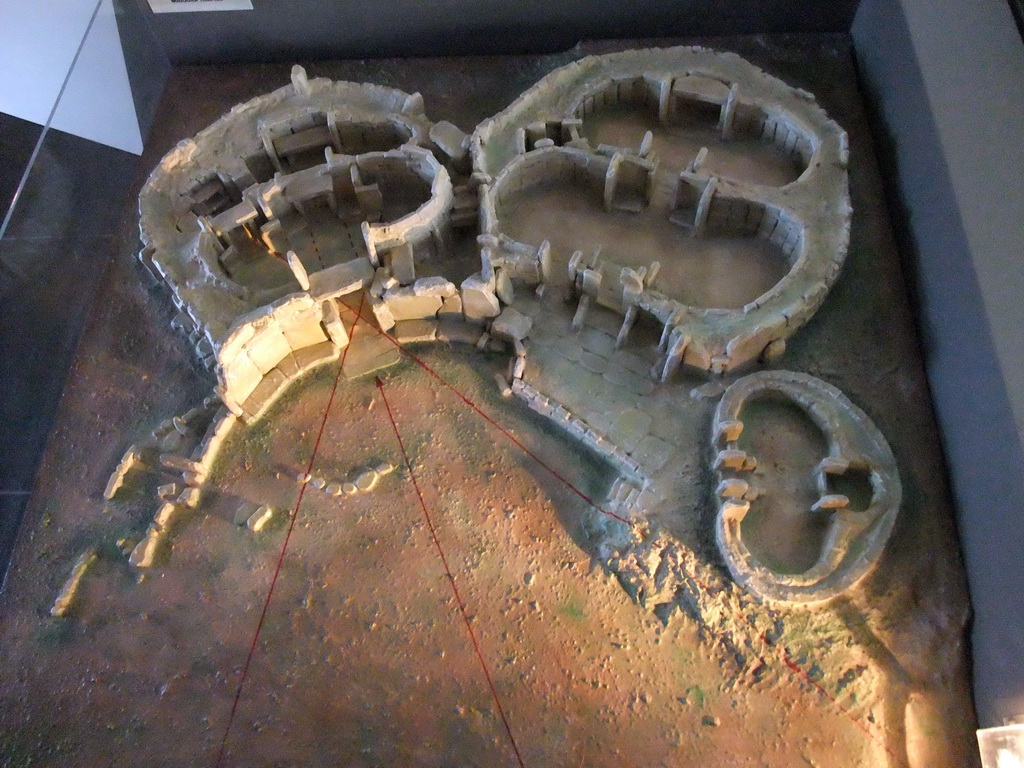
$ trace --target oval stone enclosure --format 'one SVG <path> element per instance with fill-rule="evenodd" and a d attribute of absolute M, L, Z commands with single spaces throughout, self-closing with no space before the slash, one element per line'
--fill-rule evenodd
<path fill-rule="evenodd" d="M 812 603 L 830 599 L 852 586 L 872 569 L 887 542 L 900 507 L 902 491 L 896 463 L 888 444 L 868 416 L 835 387 L 809 375 L 786 371 L 764 371 L 741 378 L 727 389 L 715 412 L 712 433 L 717 488 L 716 543 L 735 581 L 766 600 L 795 603 Z"/>

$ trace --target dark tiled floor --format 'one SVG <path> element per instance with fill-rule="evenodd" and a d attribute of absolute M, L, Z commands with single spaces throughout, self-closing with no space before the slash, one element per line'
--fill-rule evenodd
<path fill-rule="evenodd" d="M 49 238 L 66 242 L 75 242 L 109 233 L 123 213 L 122 202 L 138 160 L 134 155 L 51 129 L 47 134 L 5 235 L 5 239 Z M 1 174 L 7 176 L 6 168 Z"/>
<path fill-rule="evenodd" d="M 42 128 L 35 124 L 0 112 L 0 222 L 7 213 L 23 173 Z"/>
<path fill-rule="evenodd" d="M 89 312 L 110 261 L 113 239 L 139 160 L 135 156 L 56 131 L 48 132 L 0 248 L 0 515 L 0 575 L 5 573 L 25 504 L 55 416 L 69 368 Z M 5 187 L 19 180 L 32 145 L 7 148 L 0 171 Z M 22 130 L 17 136 L 31 144 L 39 131 Z"/>
<path fill-rule="evenodd" d="M 56 404 L 94 297 L 108 265 L 110 252 L 109 238 L 95 238 L 74 243 L 47 240 L 14 240 L 0 242 L 0 257 L 9 262 L 20 261 L 23 277 L 5 287 L 0 315 L 0 332 L 5 358 L 11 362 L 0 375 L 4 379 L 0 391 L 0 418 L 9 432 L 0 444 L 0 474 L 4 479 L 4 490 L 25 490 L 31 485 L 35 461 L 28 461 L 41 453 Z"/>
<path fill-rule="evenodd" d="M 135 188 L 139 157 L 52 129 L 45 137 L 0 246 L 0 589 L 8 566 L 17 530 L 53 423 L 75 351 L 113 253 L 113 244 L 129 237 L 118 229 Z M 145 14 L 130 0 L 116 0 L 115 8 L 134 100 L 144 137 L 148 132 L 170 67 L 162 50 L 156 43 Z M 7 212 L 42 130 L 38 125 L 0 113 L 0 220 Z"/>

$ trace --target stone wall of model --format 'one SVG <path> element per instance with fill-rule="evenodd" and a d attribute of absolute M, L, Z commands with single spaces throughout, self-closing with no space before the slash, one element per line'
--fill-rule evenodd
<path fill-rule="evenodd" d="M 846 135 L 815 103 L 810 94 L 782 83 L 737 56 L 693 48 L 641 50 L 584 59 L 550 73 L 500 114 L 481 124 L 473 135 L 474 171 L 481 184 L 481 230 L 501 241 L 503 204 L 518 191 L 555 179 L 600 191 L 606 210 L 630 211 L 650 200 L 649 184 L 658 162 L 650 156 L 650 133 L 638 147 L 592 146 L 581 134 L 581 125 L 596 110 L 623 104 L 653 113 L 662 124 L 672 125 L 683 114 L 708 116 L 724 141 L 747 137 L 771 143 L 804 168 L 798 179 L 781 187 L 753 184 L 709 173 L 702 169 L 703 152 L 678 177 L 669 219 L 696 237 L 740 235 L 763 238 L 779 248 L 788 258 L 790 270 L 775 286 L 738 310 L 692 307 L 646 286 L 623 285 L 617 302 L 623 314 L 623 339 L 641 311 L 655 318 L 664 328 L 660 379 L 665 380 L 682 364 L 720 373 L 754 359 L 778 357 L 789 337 L 814 314 L 840 272 L 849 240 L 850 211 L 847 172 L 848 152 Z M 483 276 L 495 257 L 485 249 Z M 581 300 L 588 302 L 587 284 L 580 282 Z"/>
<path fill-rule="evenodd" d="M 582 331 L 589 310 L 599 306 L 622 317 L 615 348 L 623 344 L 643 314 L 660 324 L 661 336 L 645 386 L 668 381 L 682 364 L 718 375 L 752 360 L 778 358 L 787 338 L 813 315 L 838 275 L 846 253 L 850 222 L 846 135 L 805 93 L 781 83 L 738 57 L 700 49 L 678 48 L 588 58 L 554 71 L 469 137 L 453 125 L 427 121 L 420 97 L 373 86 L 310 80 L 296 67 L 292 85 L 242 105 L 165 157 L 141 195 L 144 261 L 167 283 L 181 312 L 175 322 L 193 337 L 202 358 L 218 375 L 217 393 L 234 420 L 257 420 L 295 379 L 342 354 L 358 316 L 353 298 L 396 344 L 440 340 L 511 352 L 508 375 L 497 375 L 498 385 L 581 441 L 620 474 L 607 503 L 627 518 L 642 518 L 646 504 L 663 495 L 661 480 L 593 425 L 537 388 L 527 362 L 533 319 L 514 307 L 519 290 L 545 295 L 555 261 L 551 242 L 524 243 L 504 230 L 517 204 L 535 192 L 558 187 L 577 187 L 597 210 L 629 218 L 644 210 L 665 188 L 650 130 L 636 146 L 591 145 L 583 128 L 598 110 L 621 106 L 645 111 L 667 127 L 693 117 L 713 126 L 722 142 L 745 139 L 771 144 L 800 170 L 790 184 L 757 184 L 708 172 L 704 148 L 682 169 L 669 175 L 668 221 L 693 238 L 738 237 L 762 239 L 781 252 L 790 269 L 775 285 L 739 309 L 692 307 L 657 289 L 658 262 L 628 268 L 579 249 L 559 256 L 577 306 L 571 326 Z M 736 582 L 765 599 L 807 603 L 834 596 L 862 577 L 877 559 L 899 506 L 899 478 L 884 439 L 842 394 L 809 377 L 782 373 L 745 378 L 728 390 L 716 417 L 713 440 L 719 477 L 718 544 Z M 821 469 L 822 509 L 836 521 L 818 564 L 799 579 L 765 569 L 746 546 L 741 523 L 757 491 L 747 477 L 757 462 L 738 448 L 744 394 L 762 388 L 806 408 L 832 438 L 833 454 Z M 423 271 L 422 264 L 449 256 L 453 235 L 475 228 L 481 268 L 459 283 Z M 830 477 L 868 472 L 875 491 L 867 514 L 846 513 L 842 493 L 830 493 Z M 312 231 L 325 220 L 337 238 L 327 255 L 309 246 Z"/>

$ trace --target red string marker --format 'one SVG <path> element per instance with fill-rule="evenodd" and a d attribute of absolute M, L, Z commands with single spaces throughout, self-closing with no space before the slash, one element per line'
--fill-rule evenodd
<path fill-rule="evenodd" d="M 632 527 L 633 522 L 602 507 L 539 457 L 459 390 L 403 345 L 362 315 L 365 298 L 364 293 L 357 310 L 345 304 L 340 308 L 355 314 L 352 332 L 360 320 L 397 347 L 405 355 L 444 387 L 451 391 L 470 408 L 565 486 L 599 512 L 614 518 Z M 523 761 L 478 642 L 469 620 L 468 613 L 456 585 L 420 490 L 379 376 L 376 381 L 389 416 L 435 545 L 445 570 L 458 606 L 520 768 L 526 768 Z M 808 682 L 859 729 L 881 746 L 884 751 L 899 762 L 899 757 L 872 731 L 860 721 L 791 657 L 786 649 L 772 642 L 742 613 L 736 613 L 764 643 L 775 649 L 784 664 Z M 283 561 L 306 486 L 303 485 L 293 511 L 285 541 L 242 674 L 220 750 L 214 768 L 220 768 L 242 691 Z M 348 351 L 346 346 L 307 470 L 308 475 L 312 468 Z M 705 592 L 710 590 L 693 575 L 688 574 Z M 760 655 L 761 662 L 767 661 Z"/>
<path fill-rule="evenodd" d="M 457 388 L 451 384 L 426 363 L 391 336 L 362 317 L 361 312 L 345 306 L 348 311 L 356 313 L 358 319 L 363 319 L 377 332 L 397 347 L 405 355 L 444 387 L 451 391 L 470 408 L 569 489 L 599 512 L 614 518 L 632 527 L 635 523 L 612 512 L 604 509 L 556 470 L 546 463 Z M 735 615 L 748 625 L 761 640 L 777 651 L 781 661 L 791 670 L 804 679 L 829 700 L 836 709 L 898 762 L 902 762 L 889 746 L 842 704 L 793 659 L 785 648 L 772 642 L 741 612 L 735 611 Z M 704 592 L 710 592 L 709 588 L 694 575 L 686 573 Z M 757 655 L 760 661 L 767 663 L 763 656 Z"/>
<path fill-rule="evenodd" d="M 485 412 L 457 388 L 442 377 L 432 368 L 386 332 L 370 324 L 370 327 L 398 348 L 400 352 L 411 360 L 446 388 L 452 392 L 476 413 L 509 440 L 524 453 L 569 489 L 597 511 L 615 519 L 631 527 L 635 525 L 632 521 L 604 508 L 572 483 L 528 448 L 511 433 Z M 356 311 L 346 306 L 347 311 Z M 369 322 L 359 314 L 359 318 Z"/>
<path fill-rule="evenodd" d="M 471 624 L 467 609 L 459 591 L 421 491 L 409 457 L 400 434 L 392 409 L 386 395 L 382 380 L 378 376 L 375 383 L 379 391 L 397 440 L 436 550 L 443 566 L 458 608 L 464 622 L 499 715 L 507 734 L 518 764 L 522 768 L 526 768 L 506 715 L 499 698 L 490 672 Z"/>
<path fill-rule="evenodd" d="M 220 768 L 227 749 L 228 739 L 237 711 L 243 689 L 258 643 L 261 632 L 283 563 L 300 507 L 308 484 L 302 483 L 298 498 L 290 516 L 290 521 L 274 573 L 249 650 L 241 675 L 214 768 Z M 315 460 L 317 456 L 328 417 L 351 344 L 356 326 L 362 318 L 361 311 L 365 297 L 365 293 L 361 296 L 359 308 L 356 312 L 356 317 L 350 330 L 350 344 L 345 347 L 324 413 L 311 456 L 306 468 L 306 475 L 310 475 Z"/>

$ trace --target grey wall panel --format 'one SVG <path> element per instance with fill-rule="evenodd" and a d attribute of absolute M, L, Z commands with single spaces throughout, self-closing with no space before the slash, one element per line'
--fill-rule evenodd
<path fill-rule="evenodd" d="M 42 129 L 40 125 L 0 112 L 0 178 L 0 221 L 2 221 L 13 199 L 25 169 Z M 0 275 L 4 266 L 0 262 Z"/>
<path fill-rule="evenodd" d="M 653 37 L 784 32 L 847 32 L 858 0 L 772 0 L 676 0 L 668 3 L 663 0 L 565 0 L 559 3 L 548 0 L 438 0 L 428 3 L 411 0 L 330 2 L 323 0 L 254 0 L 252 11 L 150 15 L 153 28 L 172 63 L 254 62 L 326 58 L 360 58 L 550 52 L 565 49 L 584 39 Z M 134 0 L 145 9 L 146 0 Z"/>
<path fill-rule="evenodd" d="M 968 5 L 949 0 L 863 0 L 852 29 L 863 80 L 885 135 L 883 156 L 898 187 L 897 220 L 902 222 L 908 272 L 916 285 L 926 362 L 958 509 L 958 521 L 975 614 L 972 634 L 976 704 L 983 727 L 1024 713 L 1024 512 L 1016 500 L 1024 497 L 1024 459 L 1021 422 L 1024 407 L 1024 271 L 1020 267 L 1024 228 L 1024 51 L 1008 7 L 1000 0 L 977 0 Z"/>

